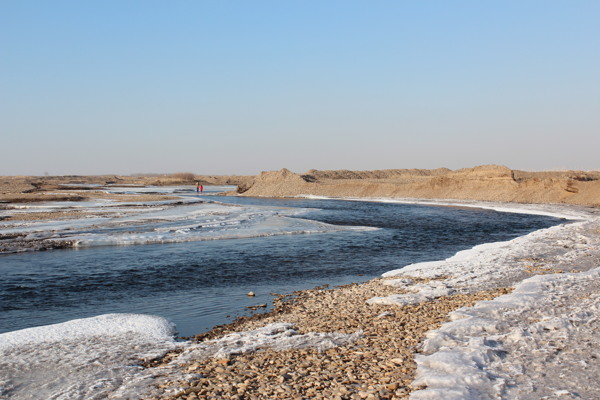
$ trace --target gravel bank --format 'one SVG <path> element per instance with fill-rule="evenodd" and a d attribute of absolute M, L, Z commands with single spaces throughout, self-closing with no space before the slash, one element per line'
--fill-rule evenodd
<path fill-rule="evenodd" d="M 211 332 L 197 336 L 197 340 L 207 342 L 223 335 L 255 329 L 276 322 L 290 322 L 299 335 L 311 332 L 332 332 L 356 334 L 357 339 L 351 343 L 323 350 L 308 347 L 281 351 L 265 348 L 255 352 L 188 360 L 178 366 L 184 379 L 163 385 L 166 395 L 155 397 L 165 399 L 404 399 L 412 390 L 411 383 L 414 378 L 416 365 L 414 356 L 427 332 L 440 326 L 451 311 L 506 293 L 506 288 L 445 297 L 415 305 L 399 306 L 371 305 L 366 301 L 376 295 L 399 293 L 398 289 L 383 284 L 384 279 L 376 279 L 363 284 L 355 284 L 333 289 L 316 289 L 298 292 L 290 297 L 281 297 L 275 301 L 275 310 L 266 314 L 243 319 L 231 325 L 217 327 Z M 154 365 L 163 365 L 177 358 L 179 354 L 172 354 Z"/>

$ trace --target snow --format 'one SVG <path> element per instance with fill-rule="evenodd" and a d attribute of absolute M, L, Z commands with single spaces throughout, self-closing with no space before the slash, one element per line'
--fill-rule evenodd
<path fill-rule="evenodd" d="M 153 316 L 129 314 L 109 314 L 91 318 L 73 320 L 59 324 L 32 328 L 0 334 L 0 398 L 21 399 L 90 399 L 113 398 L 115 392 L 120 386 L 137 378 L 141 369 L 137 364 L 138 360 L 157 357 L 177 347 L 177 343 L 173 340 L 174 326 L 164 318 Z"/>
<path fill-rule="evenodd" d="M 560 225 L 536 231 L 510 241 L 484 244 L 461 252 L 445 260 L 413 264 L 384 274 L 388 284 L 406 290 L 406 294 L 372 298 L 368 302 L 403 305 L 415 303 L 454 293 L 472 293 L 480 290 L 502 287 L 514 287 L 514 292 L 450 313 L 450 321 L 429 333 L 417 357 L 417 376 L 412 386 L 417 389 L 410 394 L 411 400 L 457 400 L 518 399 L 523 400 L 600 398 L 600 349 L 597 343 L 600 329 L 600 216 L 597 209 L 562 205 L 530 205 L 464 201 L 441 201 L 402 199 L 369 199 L 383 202 L 448 206 L 465 206 L 492 209 L 498 211 L 552 216 L 570 220 Z M 425 283 L 417 283 L 416 278 L 432 279 Z"/>
<path fill-rule="evenodd" d="M 293 329 L 293 324 L 285 323 L 272 324 L 255 330 L 229 334 L 220 339 L 200 343 L 178 342 L 173 340 L 174 326 L 163 318 L 154 316 L 126 314 L 108 314 L 92 318 L 73 320 L 65 323 L 10 332 L 0 335 L 0 398 L 21 399 L 137 399 L 161 393 L 158 387 L 161 383 L 183 381 L 192 377 L 182 373 L 180 366 L 186 362 L 202 360 L 211 357 L 220 358 L 269 348 L 280 350 L 312 347 L 320 351 L 350 343 L 361 337 L 361 331 L 352 334 L 330 333 L 314 333 L 300 334 Z M 181 354 L 166 365 L 147 369 L 139 365 L 139 360 L 150 360 L 178 348 Z M 179 390 L 175 386 L 173 394 Z"/>

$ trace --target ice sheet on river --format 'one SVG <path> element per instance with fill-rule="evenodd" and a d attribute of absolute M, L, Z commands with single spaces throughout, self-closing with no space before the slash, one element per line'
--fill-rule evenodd
<path fill-rule="evenodd" d="M 125 383 L 138 376 L 141 369 L 137 364 L 138 360 L 160 356 L 177 345 L 173 340 L 174 326 L 163 318 L 154 316 L 125 314 L 109 314 L 92 318 L 72 320 L 61 324 L 31 328 L 0 334 L 0 399 L 98 399 L 113 395 Z"/>
<path fill-rule="evenodd" d="M 346 230 L 365 230 L 374 228 L 337 226 L 298 217 L 309 210 L 253 206 L 242 206 L 225 204 L 192 198 L 183 198 L 179 201 L 170 201 L 139 203 L 127 203 L 101 200 L 84 204 L 66 202 L 30 205 L 16 205 L 14 209 L 4 210 L 5 214 L 15 216 L 14 220 L 1 222 L 0 226 L 3 237 L 1 252 L 7 252 L 43 248 L 43 242 L 52 248 L 52 243 L 69 242 L 81 247 L 105 245 L 122 245 L 187 242 L 194 241 L 259 237 L 281 235 L 322 233 Z M 19 220 L 18 216 L 27 212 L 74 211 L 83 212 L 80 217 L 53 221 L 35 221 Z M 28 247 L 27 243 L 42 244 L 37 247 Z"/>

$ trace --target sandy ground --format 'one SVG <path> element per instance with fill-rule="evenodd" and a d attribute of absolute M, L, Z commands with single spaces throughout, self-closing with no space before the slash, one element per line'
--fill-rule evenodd
<path fill-rule="evenodd" d="M 565 171 L 555 172 L 528 172 L 512 170 L 501 166 L 482 166 L 454 171 L 445 169 L 431 170 L 342 171 L 318 171 L 312 170 L 304 174 L 297 174 L 285 169 L 279 171 L 263 172 L 250 183 L 244 182 L 240 187 L 241 194 L 251 196 L 294 196 L 308 194 L 335 197 L 380 197 L 436 199 L 472 200 L 503 202 L 549 204 L 563 204 L 600 206 L 600 172 Z"/>
<path fill-rule="evenodd" d="M 102 177 L 79 177 L 75 179 L 67 177 L 46 177 L 42 178 L 30 177 L 0 177 L 0 209 L 18 204 L 57 201 L 68 201 L 77 202 L 92 199 L 107 199 L 125 202 L 146 201 L 158 201 L 168 199 L 163 195 L 152 194 L 132 195 L 102 192 L 101 190 L 109 185 L 121 182 L 114 179 L 106 179 Z M 144 186 L 145 180 L 132 180 L 128 183 L 122 185 L 134 185 Z M 99 185 L 95 187 L 85 186 L 90 184 Z M 44 219 L 44 215 L 40 215 L 38 219 Z"/>

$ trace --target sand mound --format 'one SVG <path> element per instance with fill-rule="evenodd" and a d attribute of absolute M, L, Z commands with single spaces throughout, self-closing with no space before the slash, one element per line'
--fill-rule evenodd
<path fill-rule="evenodd" d="M 322 171 L 311 169 L 303 176 L 318 180 L 331 179 L 390 179 L 404 177 L 435 176 L 444 174 L 451 171 L 443 168 L 443 169 L 426 170 L 422 169 L 397 169 L 385 170 L 363 171 L 336 170 Z"/>
<path fill-rule="evenodd" d="M 423 170 L 419 169 L 406 169 L 363 171 L 338 170 L 334 171 L 310 170 L 301 176 L 286 169 L 261 173 L 243 191 L 244 195 L 282 197 L 304 195 L 308 194 L 337 197 L 384 197 L 453 199 L 529 203 L 559 203 L 600 206 L 600 172 L 565 171 L 555 172 L 533 172 L 515 171 L 505 166 L 485 165 L 453 171 L 448 169 Z"/>
<path fill-rule="evenodd" d="M 237 190 L 249 196 L 270 196 L 274 197 L 285 196 L 293 196 L 305 193 L 310 193 L 310 178 L 305 178 L 284 168 L 279 171 L 273 171 L 263 172 L 255 178 L 249 187 L 245 190 Z"/>

